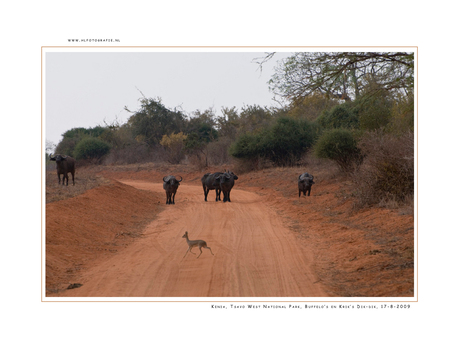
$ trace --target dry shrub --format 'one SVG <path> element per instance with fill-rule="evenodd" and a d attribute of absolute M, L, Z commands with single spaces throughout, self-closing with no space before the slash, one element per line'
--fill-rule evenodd
<path fill-rule="evenodd" d="M 303 155 L 301 160 L 298 162 L 297 167 L 301 169 L 300 171 L 304 172 L 308 172 L 315 176 L 315 183 L 322 180 L 342 178 L 349 175 L 344 174 L 343 172 L 337 164 L 331 160 L 319 158 L 314 154 L 313 150 L 309 150 Z"/>
<path fill-rule="evenodd" d="M 401 204 L 405 204 L 413 200 L 414 190 L 414 137 L 413 132 L 408 132 L 402 135 L 397 136 L 379 131 L 366 133 L 357 145 L 365 157 L 360 170 L 355 173 L 354 178 L 357 188 L 357 196 L 360 203 L 356 206 L 377 205 L 394 208 Z"/>
<path fill-rule="evenodd" d="M 126 147 L 113 149 L 110 152 L 104 159 L 104 164 L 110 165 L 119 164 L 131 164 L 151 162 L 161 162 L 166 161 L 167 155 L 164 148 L 160 146 L 154 148 L 150 148 L 145 144 L 138 144 L 136 145 L 131 145 Z"/>
<path fill-rule="evenodd" d="M 195 152 L 189 154 L 185 156 L 185 157 L 181 162 L 181 164 L 185 164 L 184 165 L 193 167 L 193 169 L 200 171 L 205 171 L 208 165 L 206 162 L 207 162 L 206 155 L 199 151 L 195 151 Z"/>
<path fill-rule="evenodd" d="M 226 137 L 223 137 L 218 140 L 211 142 L 207 144 L 207 149 L 209 158 L 208 159 L 208 163 L 212 165 L 219 165 L 226 164 L 230 163 L 229 148 L 232 142 L 230 138 Z"/>
<path fill-rule="evenodd" d="M 186 135 L 181 132 L 177 133 L 173 133 L 169 135 L 163 135 L 162 139 L 159 144 L 166 150 L 167 154 L 167 161 L 172 164 L 179 164 L 181 160 L 185 159 L 185 140 L 187 139 L 187 135 Z"/>
<path fill-rule="evenodd" d="M 71 174 L 69 174 L 69 185 L 58 184 L 57 174 L 53 171 L 46 172 L 46 203 L 49 203 L 74 197 L 84 193 L 88 190 L 109 183 L 109 180 L 96 174 L 94 170 L 77 166 L 75 176 L 75 185 L 72 184 Z"/>
<path fill-rule="evenodd" d="M 245 173 L 247 173 L 253 171 L 257 171 L 274 167 L 274 164 L 269 160 L 264 158 L 258 157 L 256 158 L 250 159 L 232 158 L 232 164 L 234 168 L 234 170 L 239 172 L 240 174 Z"/>

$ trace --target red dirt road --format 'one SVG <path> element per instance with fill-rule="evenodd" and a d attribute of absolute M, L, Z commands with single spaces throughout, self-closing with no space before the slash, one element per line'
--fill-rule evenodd
<path fill-rule="evenodd" d="M 322 285 L 313 272 L 313 255 L 300 245 L 295 234 L 286 228 L 276 211 L 257 194 L 237 189 L 232 190 L 232 203 L 214 202 L 215 191 L 210 192 L 206 203 L 201 186 L 181 183 L 175 205 L 167 205 L 147 227 L 142 236 L 120 252 L 81 273 L 80 288 L 61 291 L 59 297 L 304 297 L 327 296 Z M 190 253 L 183 257 L 188 247 L 182 235 L 187 231 L 191 240 L 204 239 L 215 255 L 211 255 L 210 251 L 204 250 L 200 258 Z M 162 184 L 127 180 L 121 182 L 141 190 L 162 191 Z M 194 253 L 199 253 L 199 249 L 193 248 Z"/>

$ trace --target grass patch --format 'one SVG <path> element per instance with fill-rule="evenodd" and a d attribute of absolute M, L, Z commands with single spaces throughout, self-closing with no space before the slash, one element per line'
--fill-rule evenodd
<path fill-rule="evenodd" d="M 93 171 L 84 169 L 76 170 L 75 179 L 75 185 L 73 185 L 70 177 L 68 186 L 60 184 L 58 184 L 58 179 L 55 171 L 46 171 L 46 204 L 74 197 L 78 195 L 82 194 L 88 190 L 92 189 L 110 182 L 110 180 L 99 175 L 98 175 Z"/>

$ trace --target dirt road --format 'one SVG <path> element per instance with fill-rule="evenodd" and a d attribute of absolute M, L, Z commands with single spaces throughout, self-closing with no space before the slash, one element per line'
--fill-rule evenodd
<path fill-rule="evenodd" d="M 232 203 L 214 202 L 214 191 L 210 192 L 208 202 L 204 202 L 202 187 L 183 183 L 179 188 L 175 205 L 168 205 L 146 229 L 142 237 L 124 250 L 85 272 L 81 281 L 83 285 L 79 288 L 65 291 L 61 296 L 98 297 L 304 297 L 327 296 L 313 273 L 311 266 L 313 262 L 312 254 L 307 251 L 297 242 L 294 234 L 288 230 L 272 208 L 257 194 L 236 189 L 232 191 Z M 214 256 L 206 249 L 198 260 L 195 255 L 189 253 L 183 258 L 188 247 L 182 235 L 188 230 L 190 239 L 204 239 L 212 249 Z M 142 190 L 162 190 L 161 184 L 127 180 L 121 182 Z M 199 253 L 199 249 L 193 248 L 194 253 Z"/>

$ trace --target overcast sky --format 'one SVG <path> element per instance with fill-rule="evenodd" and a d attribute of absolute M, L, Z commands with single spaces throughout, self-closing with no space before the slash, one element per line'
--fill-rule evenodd
<path fill-rule="evenodd" d="M 61 139 L 64 132 L 75 127 L 92 127 L 112 122 L 116 119 L 124 124 L 131 114 L 124 110 L 125 105 L 131 110 L 137 110 L 142 93 L 149 98 L 160 97 L 164 105 L 169 108 L 180 107 L 187 115 L 198 109 L 203 111 L 212 107 L 220 117 L 222 107 L 235 107 L 239 110 L 245 105 L 259 105 L 263 106 L 278 105 L 272 100 L 273 94 L 269 91 L 267 83 L 271 76 L 277 60 L 287 57 L 291 53 L 278 53 L 260 70 L 254 59 L 266 56 L 264 52 L 138 52 L 134 51 L 118 52 L 74 52 L 47 52 L 45 59 L 46 90 L 45 96 L 46 140 L 57 144 Z"/>

